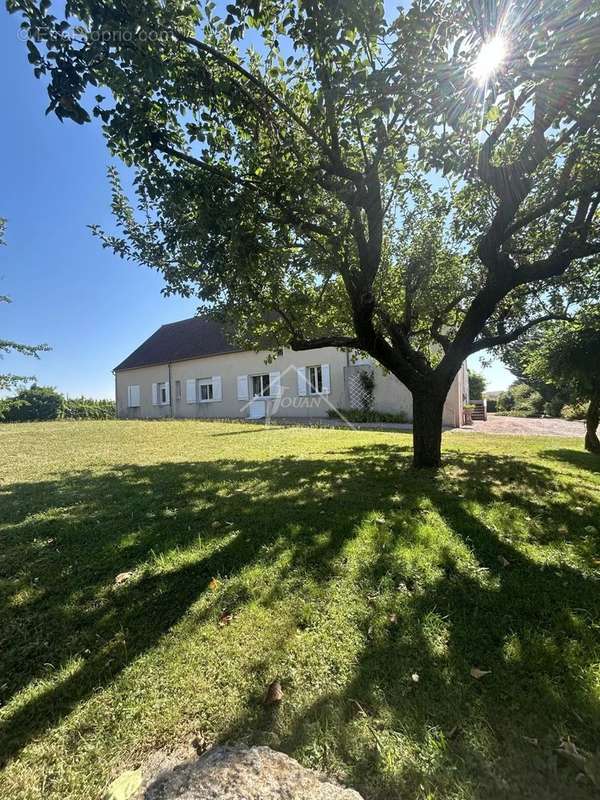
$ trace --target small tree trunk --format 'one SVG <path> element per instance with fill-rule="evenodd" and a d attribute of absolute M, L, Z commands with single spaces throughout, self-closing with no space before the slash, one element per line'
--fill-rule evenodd
<path fill-rule="evenodd" d="M 443 416 L 444 399 L 435 394 L 429 394 L 413 393 L 413 446 L 414 450 L 413 465 L 416 468 L 436 469 L 440 467 L 441 461 L 442 420 Z"/>
<path fill-rule="evenodd" d="M 586 424 L 585 447 L 589 452 L 600 454 L 600 442 L 597 434 L 597 430 L 600 420 L 600 394 L 595 394 L 592 398 L 588 407 L 586 418 Z"/>

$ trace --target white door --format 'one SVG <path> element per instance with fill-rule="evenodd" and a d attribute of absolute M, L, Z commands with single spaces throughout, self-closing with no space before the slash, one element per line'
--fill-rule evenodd
<path fill-rule="evenodd" d="M 249 410 L 249 419 L 261 419 L 265 417 L 266 411 L 266 404 L 264 400 L 254 400 L 250 403 Z"/>

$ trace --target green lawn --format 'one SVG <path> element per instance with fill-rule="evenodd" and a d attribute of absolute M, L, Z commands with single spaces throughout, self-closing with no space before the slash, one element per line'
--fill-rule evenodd
<path fill-rule="evenodd" d="M 171 747 L 197 734 L 207 742 L 230 740 L 269 744 L 358 788 L 366 798 L 592 798 L 598 765 L 587 758 L 588 777 L 576 777 L 584 766 L 556 751 L 568 739 L 585 755 L 600 749 L 600 462 L 574 440 L 445 434 L 446 469 L 436 478 L 410 470 L 410 438 L 406 434 L 180 422 L 71 422 L 0 426 L 0 766 L 0 798 L 97 798 L 111 779 L 158 747 Z M 264 689 L 278 677 L 286 694 L 279 708 L 262 706 Z M 230 625 L 218 625 L 223 609 L 234 614 Z M 478 680 L 470 674 L 472 666 L 492 672 Z M 116 574 L 130 571 L 130 579 L 115 587 Z"/>

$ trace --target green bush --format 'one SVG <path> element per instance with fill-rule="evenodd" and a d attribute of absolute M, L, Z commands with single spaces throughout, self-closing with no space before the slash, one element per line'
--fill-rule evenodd
<path fill-rule="evenodd" d="M 524 417 L 540 417 L 544 410 L 544 399 L 536 390 L 524 383 L 515 383 L 504 392 L 499 395 L 497 403 L 498 414 Z"/>
<path fill-rule="evenodd" d="M 391 413 L 360 409 L 329 409 L 328 416 L 332 418 L 346 419 L 351 422 L 362 423 L 406 423 L 409 421 L 407 416 L 402 413 Z"/>
<path fill-rule="evenodd" d="M 65 399 L 60 416 L 64 419 L 112 419 L 116 417 L 116 409 L 115 402 L 111 400 L 97 400 L 81 397 L 82 398 Z"/>
<path fill-rule="evenodd" d="M 55 419 L 60 416 L 64 400 L 63 396 L 51 387 L 38 386 L 35 384 L 30 387 L 22 390 L 14 398 L 8 398 L 3 402 L 2 411 L 2 420 L 8 422 L 38 421 Z"/>
<path fill-rule="evenodd" d="M 34 385 L 29 388 L 23 390 L 13 397 L 0 400 L 0 421 L 11 422 L 37 421 L 59 419 L 90 419 L 95 420 L 116 418 L 116 408 L 113 400 L 98 400 L 83 397 L 68 399 L 51 387 L 42 387 Z"/>
<path fill-rule="evenodd" d="M 578 420 L 585 419 L 587 410 L 587 403 L 576 403 L 574 404 L 565 404 L 561 411 L 561 417 L 567 420 Z"/>

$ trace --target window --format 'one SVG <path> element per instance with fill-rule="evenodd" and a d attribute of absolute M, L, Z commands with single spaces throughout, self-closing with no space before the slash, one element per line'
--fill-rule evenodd
<path fill-rule="evenodd" d="M 165 383 L 158 383 L 158 390 L 159 404 L 167 404 L 169 401 L 168 395 L 167 384 Z"/>
<path fill-rule="evenodd" d="M 321 394 L 323 391 L 323 385 L 322 368 L 321 365 L 307 367 L 307 374 L 308 384 L 307 388 L 309 394 Z"/>
<path fill-rule="evenodd" d="M 267 374 L 252 376 L 252 391 L 253 397 L 270 397 L 270 376 L 267 372 Z"/>
<path fill-rule="evenodd" d="M 197 394 L 198 402 L 208 402 L 214 400 L 213 391 L 213 382 L 211 377 L 207 379 L 198 379 L 197 384 Z"/>
<path fill-rule="evenodd" d="M 140 407 L 140 389 L 139 385 L 128 385 L 128 407 Z"/>
<path fill-rule="evenodd" d="M 182 391 L 181 382 L 182 381 L 178 380 L 175 383 L 175 397 L 176 401 L 180 401 L 182 397 Z"/>

